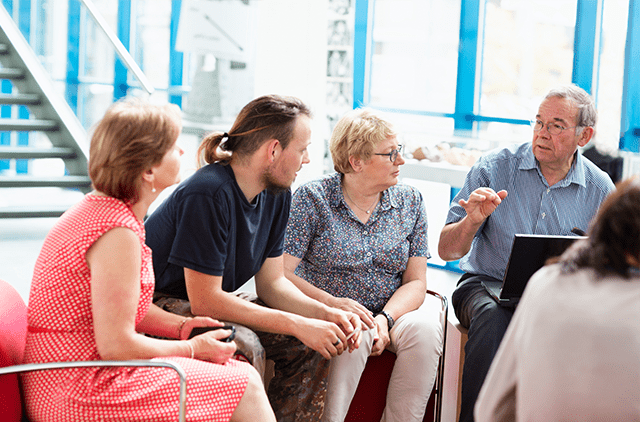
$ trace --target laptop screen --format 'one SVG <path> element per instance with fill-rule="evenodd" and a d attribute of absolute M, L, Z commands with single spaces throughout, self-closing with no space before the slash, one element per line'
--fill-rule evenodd
<path fill-rule="evenodd" d="M 524 234 L 515 234 L 513 244 L 502 285 L 502 290 L 500 294 L 500 299 L 509 299 L 521 297 L 527 282 L 534 273 L 543 266 L 549 258 L 559 256 L 576 240 L 586 238 L 582 236 L 540 235 Z"/>

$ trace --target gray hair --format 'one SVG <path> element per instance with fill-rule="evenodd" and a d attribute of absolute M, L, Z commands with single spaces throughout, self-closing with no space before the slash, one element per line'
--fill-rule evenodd
<path fill-rule="evenodd" d="M 546 99 L 553 97 L 567 99 L 578 109 L 577 121 L 576 124 L 578 127 L 575 133 L 579 135 L 584 127 L 595 127 L 597 120 L 597 113 L 594 100 L 585 90 L 574 84 L 570 84 L 555 88 L 549 91 L 545 98 Z"/>

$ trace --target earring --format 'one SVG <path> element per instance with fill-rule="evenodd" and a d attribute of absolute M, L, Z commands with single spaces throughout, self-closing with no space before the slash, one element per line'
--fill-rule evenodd
<path fill-rule="evenodd" d="M 152 183 L 152 187 L 151 192 L 154 193 L 156 192 L 156 190 L 154 186 L 154 184 L 155 183 L 151 182 Z"/>

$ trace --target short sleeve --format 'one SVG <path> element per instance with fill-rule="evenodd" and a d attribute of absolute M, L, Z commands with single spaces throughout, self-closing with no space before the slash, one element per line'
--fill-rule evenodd
<path fill-rule="evenodd" d="M 176 204 L 176 231 L 174 241 L 171 248 L 168 261 L 172 264 L 210 275 L 220 276 L 224 274 L 227 246 L 230 236 L 230 218 L 231 212 L 228 199 L 225 195 L 219 195 L 215 198 L 207 195 L 199 194 L 189 194 Z"/>
<path fill-rule="evenodd" d="M 317 214 L 314 206 L 310 189 L 306 185 L 298 188 L 293 195 L 291 202 L 291 208 L 284 241 L 284 252 L 289 254 L 298 258 L 303 258 L 310 244 L 314 230 L 315 218 Z"/>

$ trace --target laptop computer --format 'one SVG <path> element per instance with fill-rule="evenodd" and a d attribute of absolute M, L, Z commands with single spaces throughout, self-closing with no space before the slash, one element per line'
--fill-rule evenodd
<path fill-rule="evenodd" d="M 584 236 L 541 235 L 526 234 L 515 234 L 510 255 L 504 277 L 502 281 L 482 281 L 483 286 L 500 305 L 514 308 L 518 303 L 528 281 L 533 274 L 544 265 L 547 259 L 561 255 L 575 240 L 586 238 Z"/>

